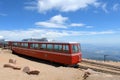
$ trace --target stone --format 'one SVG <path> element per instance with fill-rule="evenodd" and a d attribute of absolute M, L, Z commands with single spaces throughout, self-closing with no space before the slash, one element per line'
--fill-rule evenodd
<path fill-rule="evenodd" d="M 23 72 L 28 73 L 30 70 L 31 69 L 27 66 L 23 68 Z"/>
<path fill-rule="evenodd" d="M 3 67 L 6 68 L 11 68 L 17 70 L 21 70 L 21 67 L 17 66 L 19 65 L 12 64 L 8 63 L 10 64 L 4 64 Z"/>
<path fill-rule="evenodd" d="M 40 71 L 33 68 L 31 68 L 27 66 L 23 68 L 23 72 L 24 72 L 30 75 L 37 75 L 41 72 Z"/>
<path fill-rule="evenodd" d="M 11 63 L 16 64 L 16 60 L 14 59 L 9 59 L 9 63 Z"/>
<path fill-rule="evenodd" d="M 37 70 L 32 70 L 27 73 L 30 75 L 32 74 L 33 75 L 39 75 L 40 72 Z"/>

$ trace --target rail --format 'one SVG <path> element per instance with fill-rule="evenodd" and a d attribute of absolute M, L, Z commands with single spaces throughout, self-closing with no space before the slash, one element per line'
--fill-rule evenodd
<path fill-rule="evenodd" d="M 84 69 L 88 69 L 88 68 L 93 70 L 96 71 L 106 73 L 117 75 L 120 75 L 120 66 L 116 66 L 108 64 L 95 62 L 86 60 L 82 60 L 82 62 L 78 64 L 78 68 Z"/>

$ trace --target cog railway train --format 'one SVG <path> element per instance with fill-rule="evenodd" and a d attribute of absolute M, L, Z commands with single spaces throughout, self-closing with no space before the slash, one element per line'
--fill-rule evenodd
<path fill-rule="evenodd" d="M 49 61 L 58 63 L 66 65 L 74 65 L 80 62 L 81 62 L 82 58 L 81 47 L 80 49 L 80 44 L 75 42 L 66 42 L 68 43 L 64 42 L 43 42 L 45 41 L 41 42 L 34 42 L 30 41 L 32 42 L 14 41 L 8 41 L 7 44 L 7 46 L 9 46 L 13 53 L 21 54 L 24 55 L 29 56 L 40 59 L 47 60 Z"/>

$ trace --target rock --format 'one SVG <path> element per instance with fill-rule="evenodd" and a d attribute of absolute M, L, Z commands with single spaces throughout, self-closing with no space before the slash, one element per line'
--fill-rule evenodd
<path fill-rule="evenodd" d="M 9 59 L 9 63 L 11 63 L 16 64 L 16 60 L 14 59 Z"/>
<path fill-rule="evenodd" d="M 14 64 L 9 64 L 11 63 L 7 64 L 4 64 L 3 67 L 6 68 L 11 68 L 17 70 L 21 70 L 21 67 L 18 66 Z"/>
<path fill-rule="evenodd" d="M 30 75 L 32 74 L 33 75 L 39 75 L 40 72 L 37 70 L 32 70 L 27 73 Z"/>
<path fill-rule="evenodd" d="M 30 70 L 31 69 L 27 66 L 23 68 L 23 72 L 28 73 Z"/>
<path fill-rule="evenodd" d="M 27 66 L 23 68 L 23 72 L 24 72 L 30 75 L 39 75 L 40 71 L 37 70 L 29 67 Z"/>

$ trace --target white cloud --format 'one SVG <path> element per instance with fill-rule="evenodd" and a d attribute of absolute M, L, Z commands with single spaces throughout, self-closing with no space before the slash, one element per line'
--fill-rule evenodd
<path fill-rule="evenodd" d="M 1 13 L 0 12 L 0 16 L 7 16 L 7 14 Z"/>
<path fill-rule="evenodd" d="M 52 28 L 67 28 L 67 27 L 61 24 L 50 22 L 37 22 L 34 24 L 41 27 Z"/>
<path fill-rule="evenodd" d="M 74 36 L 82 35 L 86 36 L 84 35 L 99 35 L 110 34 L 114 34 L 116 32 L 114 31 L 98 31 L 100 32 L 96 31 L 69 31 L 69 33 L 70 33 Z"/>
<path fill-rule="evenodd" d="M 70 25 L 70 26 L 77 27 L 82 27 L 86 25 L 82 23 L 73 23 L 71 24 Z"/>
<path fill-rule="evenodd" d="M 11 40 L 21 40 L 25 38 L 40 38 L 45 37 L 49 39 L 52 39 L 65 36 L 70 35 L 68 33 L 63 31 L 61 32 L 52 30 L 42 29 L 29 29 L 27 30 L 18 30 L 10 31 L 4 30 L 6 31 L 0 31 L 0 34 L 4 34 L 2 35 L 6 38 L 4 39 Z"/>
<path fill-rule="evenodd" d="M 118 11 L 120 8 L 120 4 L 116 3 L 117 4 L 114 4 L 112 9 L 114 10 L 112 11 Z"/>
<path fill-rule="evenodd" d="M 36 4 L 37 5 L 30 4 L 27 6 L 25 6 L 29 9 L 33 9 L 35 6 L 39 13 L 40 12 L 41 13 L 46 12 L 50 10 L 57 10 L 62 12 L 77 11 L 77 10 L 86 8 L 90 5 L 97 6 L 95 7 L 99 6 L 99 2 L 98 4 L 97 0 L 64 0 L 66 1 L 60 0 L 38 0 Z"/>
<path fill-rule="evenodd" d="M 69 20 L 68 19 L 67 17 L 64 17 L 60 15 L 55 15 L 57 16 L 54 16 L 50 19 L 47 21 L 40 22 L 36 22 L 35 25 L 42 27 L 51 28 L 67 28 L 65 25 L 65 21 Z"/>
<path fill-rule="evenodd" d="M 24 8 L 28 10 L 35 10 L 37 8 L 33 6 L 25 6 Z"/>
<path fill-rule="evenodd" d="M 68 21 L 68 17 L 63 17 L 63 16 L 59 14 L 59 15 L 54 16 L 48 20 L 47 21 L 43 21 L 37 22 L 34 24 L 40 27 L 51 28 L 63 28 L 76 27 L 81 27 L 92 28 L 90 26 L 86 27 L 88 26 L 84 26 L 86 25 L 82 23 L 73 23 L 69 24 L 65 22 Z"/>
<path fill-rule="evenodd" d="M 86 28 L 93 28 L 93 26 L 86 26 Z"/>
<path fill-rule="evenodd" d="M 28 10 L 36 10 L 37 8 L 37 4 L 36 6 L 37 2 L 36 1 L 32 1 L 30 2 L 26 2 L 25 5 L 32 5 L 30 6 L 25 6 L 24 8 Z"/>
<path fill-rule="evenodd" d="M 103 5 L 102 3 L 102 8 L 105 13 L 108 13 L 107 6 L 107 4 L 105 2 Z"/>
<path fill-rule="evenodd" d="M 114 31 L 102 31 L 98 32 L 91 32 L 91 35 L 99 35 L 110 34 L 114 34 L 116 32 Z"/>
<path fill-rule="evenodd" d="M 120 4 L 118 3 L 114 4 L 113 2 L 111 5 L 111 2 L 101 2 L 97 3 L 97 4 L 96 8 L 100 8 L 106 13 L 112 12 L 111 11 L 111 10 L 116 11 L 120 10 Z M 95 10 L 92 12 L 96 13 L 99 13 L 99 10 Z M 113 6 L 112 7 L 112 5 L 113 5 Z"/>
<path fill-rule="evenodd" d="M 64 17 L 60 15 L 55 15 L 57 16 L 53 16 L 50 20 L 50 22 L 62 24 L 67 20 L 69 19 L 66 17 Z"/>
<path fill-rule="evenodd" d="M 9 30 L 0 31 L 0 34 L 2 34 L 1 39 L 3 35 L 5 39 L 10 40 L 21 40 L 25 38 L 40 38 L 45 37 L 49 39 L 55 39 L 59 38 L 60 39 L 61 38 L 75 36 L 80 36 L 84 35 L 82 36 L 88 35 L 86 36 L 93 35 L 102 35 L 109 34 L 113 34 L 116 32 L 114 31 L 98 31 L 100 32 L 94 31 L 75 31 L 61 30 L 57 30 L 43 29 L 30 29 L 26 30 L 19 30 L 7 31 Z"/>
<path fill-rule="evenodd" d="M 4 39 L 4 37 L 2 36 L 0 36 L 0 39 Z"/>

